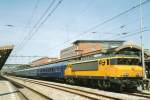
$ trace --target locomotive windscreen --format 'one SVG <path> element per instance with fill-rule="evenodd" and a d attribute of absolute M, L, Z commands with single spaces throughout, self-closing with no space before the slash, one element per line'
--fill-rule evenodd
<path fill-rule="evenodd" d="M 110 62 L 111 65 L 139 65 L 140 64 L 140 60 L 139 59 L 129 58 L 114 58 L 116 59 L 111 59 Z"/>
<path fill-rule="evenodd" d="M 86 62 L 74 64 L 72 65 L 72 69 L 73 71 L 82 70 L 80 71 L 87 70 L 97 70 L 98 68 L 98 61 L 93 61 L 89 62 Z"/>

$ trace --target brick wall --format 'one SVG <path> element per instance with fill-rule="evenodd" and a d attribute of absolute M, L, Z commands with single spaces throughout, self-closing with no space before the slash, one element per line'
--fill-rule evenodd
<path fill-rule="evenodd" d="M 78 46 L 78 50 L 83 50 L 78 52 L 80 53 L 78 54 L 82 53 L 82 54 L 94 51 L 101 50 L 102 48 L 101 49 L 101 44 L 99 43 L 79 43 Z"/>

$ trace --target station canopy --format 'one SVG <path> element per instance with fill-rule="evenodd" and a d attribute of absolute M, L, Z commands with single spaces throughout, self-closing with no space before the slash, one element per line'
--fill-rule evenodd
<path fill-rule="evenodd" d="M 118 54 L 124 54 L 135 55 L 139 55 L 137 56 L 141 55 L 141 50 L 142 50 L 140 46 L 132 44 L 125 44 L 127 45 L 123 45 L 115 49 L 115 53 Z M 145 58 L 146 57 L 150 57 L 150 50 L 144 49 Z"/>

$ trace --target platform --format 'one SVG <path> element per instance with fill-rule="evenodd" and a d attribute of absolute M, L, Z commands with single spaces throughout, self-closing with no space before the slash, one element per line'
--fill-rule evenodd
<path fill-rule="evenodd" d="M 19 94 L 19 90 L 18 92 L 17 89 L 8 81 L 0 79 L 0 100 L 24 100 L 20 97 L 22 96 Z"/>

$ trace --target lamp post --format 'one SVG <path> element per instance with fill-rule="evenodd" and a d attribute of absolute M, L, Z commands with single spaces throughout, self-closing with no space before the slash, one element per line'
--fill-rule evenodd
<path fill-rule="evenodd" d="M 146 79 L 147 78 L 145 70 L 145 61 L 144 54 L 144 50 L 143 37 L 143 20 L 142 9 L 141 0 L 140 1 L 140 35 L 141 47 L 142 51 L 141 49 L 142 53 L 141 52 L 142 56 L 142 60 L 143 72 L 143 78 Z"/>

